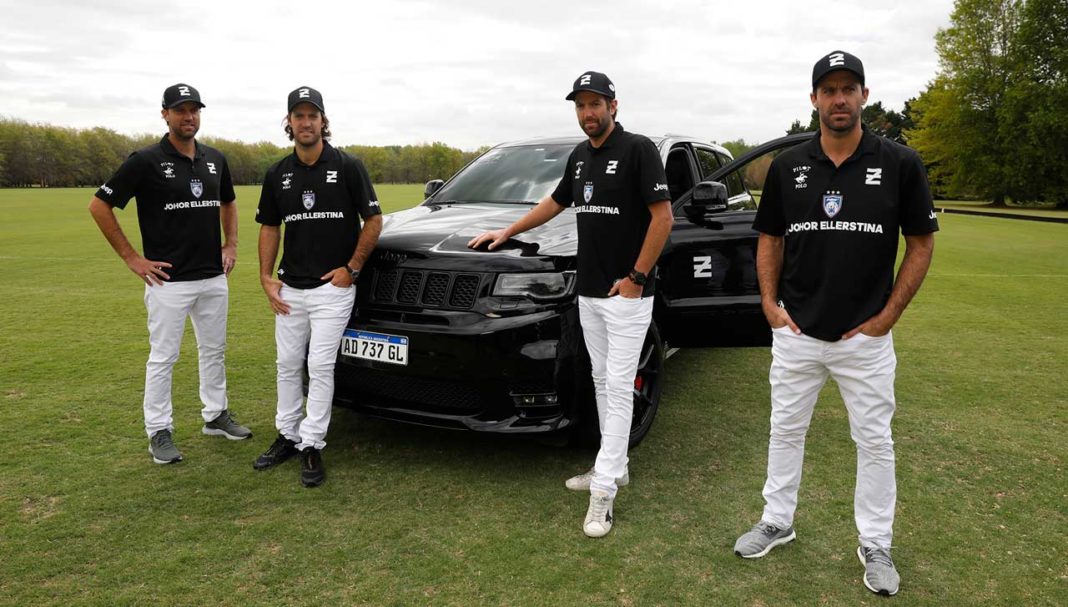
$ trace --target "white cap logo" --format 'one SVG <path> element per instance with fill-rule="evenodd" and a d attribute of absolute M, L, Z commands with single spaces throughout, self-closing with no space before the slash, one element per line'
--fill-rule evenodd
<path fill-rule="evenodd" d="M 182 96 L 190 96 L 189 86 L 180 86 L 178 90 L 181 97 Z"/>
<path fill-rule="evenodd" d="M 831 67 L 844 65 L 844 53 L 835 53 L 828 56 L 828 60 Z"/>
<path fill-rule="evenodd" d="M 580 77 L 580 83 L 579 81 L 580 86 L 590 85 L 592 76 L 591 74 L 585 74 Z"/>
<path fill-rule="evenodd" d="M 310 93 L 308 88 L 303 88 L 298 90 L 298 97 L 301 98 L 310 98 Z"/>

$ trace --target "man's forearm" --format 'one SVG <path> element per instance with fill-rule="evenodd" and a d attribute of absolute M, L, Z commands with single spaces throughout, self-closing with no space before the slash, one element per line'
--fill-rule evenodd
<path fill-rule="evenodd" d="M 224 246 L 230 245 L 236 247 L 238 242 L 238 217 L 236 203 L 235 201 L 220 205 L 220 215 L 224 238 Z"/>
<path fill-rule="evenodd" d="M 673 218 L 671 212 L 670 201 L 664 200 L 649 205 L 652 216 L 639 256 L 634 265 L 634 269 L 645 274 L 649 273 L 659 258 L 664 246 L 673 226 Z"/>
<path fill-rule="evenodd" d="M 906 250 L 888 301 L 881 313 L 887 317 L 891 324 L 896 323 L 922 284 L 929 268 L 933 256 L 934 234 L 927 234 L 918 236 L 905 236 Z"/>
<path fill-rule="evenodd" d="M 538 204 L 522 217 L 507 228 L 508 238 L 539 226 L 550 220 L 563 211 L 564 208 L 555 202 L 550 196 L 545 196 Z"/>
<path fill-rule="evenodd" d="M 134 249 L 115 216 L 115 212 L 108 203 L 94 196 L 89 203 L 89 211 L 101 232 L 118 255 L 125 261 L 139 254 Z"/>
<path fill-rule="evenodd" d="M 775 306 L 778 302 L 778 287 L 783 265 L 784 238 L 760 233 L 758 241 L 756 264 L 762 304 Z"/>
<path fill-rule="evenodd" d="M 280 226 L 273 226 L 261 225 L 258 242 L 258 251 L 261 280 L 272 276 L 280 242 Z"/>
<path fill-rule="evenodd" d="M 357 270 L 361 269 L 376 245 L 381 232 L 383 220 L 381 215 L 374 215 L 364 221 L 364 224 L 361 230 L 354 253 L 348 264 L 352 268 Z"/>

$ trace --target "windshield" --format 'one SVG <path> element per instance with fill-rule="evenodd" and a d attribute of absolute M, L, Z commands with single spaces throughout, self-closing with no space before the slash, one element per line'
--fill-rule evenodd
<path fill-rule="evenodd" d="M 489 151 L 474 161 L 431 197 L 428 203 L 477 202 L 534 203 L 553 191 L 562 177 L 568 157 L 575 144 L 554 144 L 496 148 Z"/>

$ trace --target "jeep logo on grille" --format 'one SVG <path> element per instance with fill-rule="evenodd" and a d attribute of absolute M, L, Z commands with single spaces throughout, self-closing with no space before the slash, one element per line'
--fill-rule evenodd
<path fill-rule="evenodd" d="M 400 253 L 389 251 L 384 251 L 378 255 L 378 259 L 382 264 L 398 265 L 406 261 L 407 255 Z"/>

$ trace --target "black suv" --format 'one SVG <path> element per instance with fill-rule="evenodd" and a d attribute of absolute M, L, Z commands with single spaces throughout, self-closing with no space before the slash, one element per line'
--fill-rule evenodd
<path fill-rule="evenodd" d="M 595 437 L 597 424 L 588 359 L 578 320 L 575 285 L 577 235 L 574 209 L 568 209 L 543 226 L 523 233 L 493 251 L 468 249 L 467 242 L 482 231 L 508 226 L 556 186 L 578 137 L 504 143 L 487 151 L 446 182 L 435 180 L 426 185 L 426 200 L 417 207 L 387 215 L 379 242 L 360 277 L 353 316 L 343 337 L 336 368 L 335 404 L 384 418 L 439 427 L 503 433 L 533 434 L 582 429 Z M 737 169 L 750 159 L 812 136 L 808 134 L 775 140 L 734 162 L 724 148 L 690 137 L 671 135 L 653 139 L 664 159 L 675 223 L 658 264 L 659 277 L 652 323 L 644 345 L 634 385 L 635 406 L 630 444 L 638 444 L 652 425 L 659 403 L 665 353 L 669 347 L 769 345 L 770 331 L 761 311 L 755 266 L 756 234 L 751 227 L 756 206 Z"/>

